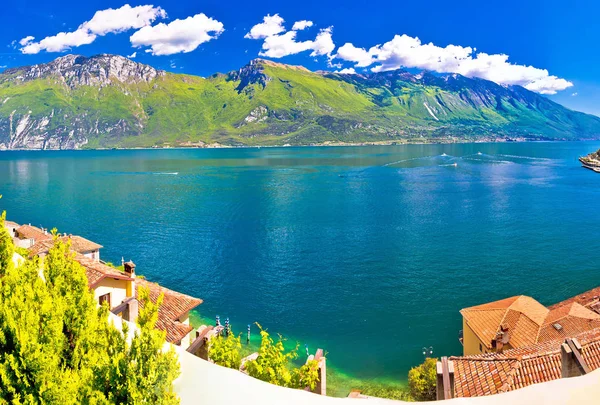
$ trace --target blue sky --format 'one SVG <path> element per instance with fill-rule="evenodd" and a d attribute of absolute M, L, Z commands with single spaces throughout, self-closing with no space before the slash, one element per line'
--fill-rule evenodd
<path fill-rule="evenodd" d="M 600 80 L 597 67 L 600 61 L 600 5 L 590 1 L 561 2 L 552 0 L 487 2 L 481 1 L 385 1 L 371 2 L 354 0 L 285 2 L 265 0 L 260 2 L 236 1 L 125 2 L 121 1 L 32 1 L 26 2 L 9 2 L 3 4 L 0 28 L 0 66 L 9 67 L 46 62 L 69 52 L 90 56 L 98 53 L 135 54 L 135 60 L 168 70 L 205 76 L 237 69 L 262 53 L 264 57 L 284 63 L 301 64 L 312 70 L 324 69 L 348 72 L 363 72 L 394 69 L 401 66 L 461 74 L 489 79 L 502 84 L 520 84 L 571 108 L 600 115 Z"/>

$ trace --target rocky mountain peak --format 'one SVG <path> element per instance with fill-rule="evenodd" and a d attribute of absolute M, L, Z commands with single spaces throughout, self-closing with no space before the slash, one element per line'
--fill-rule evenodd
<path fill-rule="evenodd" d="M 7 69 L 3 74 L 14 79 L 25 81 L 34 80 L 40 78 L 49 78 L 56 77 L 72 88 L 83 86 L 105 86 L 110 84 L 115 80 L 122 83 L 134 83 L 149 82 L 160 76 L 164 76 L 165 72 L 118 55 L 101 54 L 89 58 L 79 55 L 68 55 L 60 57 L 48 63 L 13 69 Z"/>

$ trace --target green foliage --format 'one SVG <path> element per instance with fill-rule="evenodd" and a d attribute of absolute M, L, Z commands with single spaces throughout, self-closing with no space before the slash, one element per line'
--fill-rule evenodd
<path fill-rule="evenodd" d="M 260 329 L 261 339 L 261 344 L 258 353 L 258 358 L 245 364 L 249 375 L 258 379 L 277 385 L 288 387 L 292 386 L 292 373 L 289 366 L 290 362 L 298 357 L 297 351 L 298 347 L 286 353 L 284 345 L 284 340 L 280 334 L 276 343 L 270 336 L 269 333 L 265 330 L 257 323 L 257 325 Z"/>
<path fill-rule="evenodd" d="M 408 386 L 411 397 L 418 401 L 432 401 L 436 399 L 436 391 L 437 373 L 436 369 L 437 359 L 433 358 L 426 358 L 424 362 L 420 365 L 411 369 L 408 375 Z"/>
<path fill-rule="evenodd" d="M 318 381 L 318 362 L 314 360 L 308 362 L 299 368 L 293 367 L 292 363 L 298 356 L 298 345 L 292 350 L 286 352 L 284 345 L 284 340 L 280 334 L 276 342 L 270 337 L 269 333 L 265 330 L 257 323 L 261 334 L 261 344 L 259 350 L 257 359 L 246 362 L 246 369 L 249 375 L 258 379 L 277 385 L 293 388 L 304 388 L 308 387 L 313 391 Z"/>
<path fill-rule="evenodd" d="M 0 403 L 23 404 L 122 404 L 177 404 L 178 399 L 172 391 L 172 382 L 177 377 L 179 368 L 174 351 L 163 353 L 164 333 L 154 329 L 159 302 L 155 305 L 149 302 L 146 293 L 142 293 L 142 299 L 146 304 L 140 312 L 139 330 L 128 344 L 126 327 L 123 333 L 109 323 L 107 307 L 98 307 L 93 295 L 88 289 L 84 270 L 74 259 L 68 245 L 56 238 L 54 246 L 42 262 L 39 258 L 28 259 L 16 269 L 12 262 L 13 243 L 4 226 L 4 213 L 0 219 L 0 343 Z"/>
<path fill-rule="evenodd" d="M 210 340 L 208 351 L 209 358 L 217 364 L 226 367 L 234 369 L 239 369 L 241 364 L 241 355 L 240 351 L 242 347 L 240 336 L 234 336 L 232 333 L 227 337 L 220 335 L 215 337 Z"/>
<path fill-rule="evenodd" d="M 361 394 L 374 397 L 381 398 L 398 400 L 407 401 L 412 401 L 413 399 L 408 391 L 405 387 L 400 386 L 391 384 L 371 383 L 361 384 L 359 389 Z"/>
<path fill-rule="evenodd" d="M 303 388 L 307 387 L 314 391 L 319 380 L 319 362 L 313 359 L 308 361 L 303 365 L 299 368 L 292 370 L 293 378 L 293 383 L 292 385 L 296 388 Z"/>

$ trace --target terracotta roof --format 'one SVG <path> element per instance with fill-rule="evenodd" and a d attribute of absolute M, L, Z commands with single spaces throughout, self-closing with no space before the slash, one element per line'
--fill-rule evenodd
<path fill-rule="evenodd" d="M 544 382 L 560 378 L 561 374 L 560 346 L 564 342 L 555 340 L 526 347 L 509 350 L 501 353 L 449 358 L 454 362 L 454 383 L 455 397 L 467 397 L 488 395 L 505 392 L 541 382 Z M 595 329 L 576 336 L 582 347 L 581 354 L 591 370 L 600 368 L 600 329 Z"/>
<path fill-rule="evenodd" d="M 103 246 L 79 236 L 74 235 L 70 236 L 64 236 L 59 238 L 62 242 L 66 243 L 70 241 L 72 250 L 78 253 L 84 253 L 92 251 L 97 250 L 103 247 Z M 35 243 L 29 250 L 31 255 L 38 255 L 47 253 L 51 249 L 54 244 L 54 239 L 46 239 Z"/>
<path fill-rule="evenodd" d="M 43 240 L 52 239 L 53 236 L 49 233 L 45 232 L 41 229 L 34 226 L 28 225 L 23 225 L 15 229 L 20 238 L 27 239 L 34 239 L 35 241 L 39 241 Z"/>
<path fill-rule="evenodd" d="M 510 343 L 512 347 L 535 343 L 538 332 L 548 313 L 548 309 L 532 298 L 521 295 L 464 309 L 460 311 L 466 322 L 487 348 L 492 349 L 492 341 L 496 338 L 501 326 L 510 334 Z"/>
<path fill-rule="evenodd" d="M 508 342 L 511 348 L 521 347 L 552 340 L 563 340 L 583 332 L 600 327 L 600 315 L 574 301 L 550 310 L 532 298 L 524 296 L 517 296 L 494 302 L 464 309 L 461 312 L 467 324 L 485 345 L 488 349 L 492 349 L 492 342 L 501 330 L 508 334 Z"/>
<path fill-rule="evenodd" d="M 111 278 L 125 280 L 134 280 L 126 274 L 100 262 L 97 262 L 80 254 L 76 254 L 74 259 L 78 262 L 85 268 L 89 288 L 94 288 L 99 282 L 105 278 Z"/>
<path fill-rule="evenodd" d="M 17 228 L 21 226 L 15 222 L 6 220 L 4 222 L 4 226 L 7 228 Z"/>
<path fill-rule="evenodd" d="M 136 297 L 140 303 L 140 307 L 144 307 L 139 298 L 139 289 L 144 287 L 149 289 L 151 302 L 156 302 L 161 293 L 164 294 L 163 302 L 158 311 L 158 315 L 157 328 L 166 332 L 166 340 L 171 343 L 176 344 L 180 344 L 183 337 L 193 330 L 192 326 L 179 322 L 180 317 L 199 305 L 203 302 L 201 299 L 195 298 L 163 287 L 156 283 L 153 283 L 140 278 L 135 278 L 136 288 Z"/>
<path fill-rule="evenodd" d="M 580 304 L 586 307 L 589 307 L 594 304 L 599 302 L 600 298 L 600 287 L 595 287 L 597 288 L 592 289 L 568 299 L 555 304 L 549 307 L 551 309 L 575 302 Z"/>

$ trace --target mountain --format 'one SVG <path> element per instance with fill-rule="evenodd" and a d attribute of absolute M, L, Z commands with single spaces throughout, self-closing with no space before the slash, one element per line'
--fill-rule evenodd
<path fill-rule="evenodd" d="M 570 110 L 519 86 L 501 86 L 487 80 L 467 78 L 459 75 L 436 75 L 426 72 L 414 74 L 404 70 L 352 75 L 324 72 L 312 72 L 304 68 L 257 59 L 237 71 L 205 78 L 165 72 L 120 56 L 100 55 L 89 58 L 68 54 L 46 64 L 7 69 L 0 76 L 0 149 L 55 149 L 170 146 L 311 144 L 329 142 L 382 142 L 517 139 L 600 139 L 600 118 Z"/>

